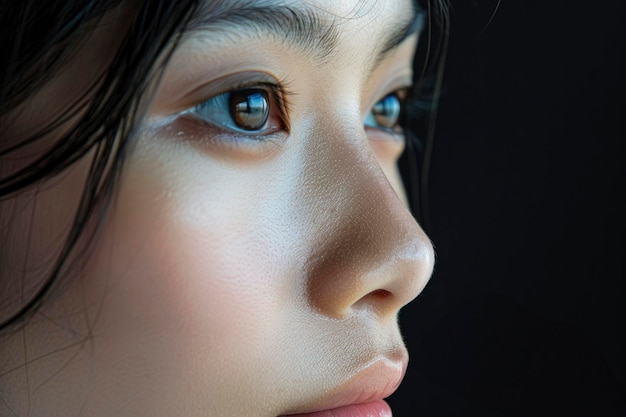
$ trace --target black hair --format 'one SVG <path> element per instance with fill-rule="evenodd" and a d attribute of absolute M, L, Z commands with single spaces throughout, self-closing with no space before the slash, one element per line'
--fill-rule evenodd
<path fill-rule="evenodd" d="M 92 233 L 99 223 L 121 171 L 131 136 L 145 109 L 142 105 L 149 98 L 153 85 L 201 0 L 51 0 L 47 1 L 23 0 L 19 2 L 3 2 L 0 6 L 0 48 L 2 55 L 0 70 L 0 160 L 42 139 L 75 117 L 80 116 L 54 145 L 30 163 L 11 172 L 0 171 L 0 203 L 37 184 L 62 172 L 91 151 L 95 153 L 87 178 L 77 213 L 57 260 L 37 292 L 9 317 L 0 317 L 0 331 L 20 323 L 35 311 L 56 288 L 77 241 L 85 235 L 88 228 Z M 5 136 L 14 111 L 64 68 L 84 38 L 95 29 L 105 14 L 117 7 L 129 7 L 133 18 L 113 60 L 96 81 L 69 109 L 38 132 L 13 143 Z M 427 0 L 423 7 L 428 11 L 427 45 L 437 44 L 427 52 L 421 79 L 428 80 L 428 73 L 440 73 L 445 36 L 434 42 L 436 27 L 446 32 L 447 12 L 445 0 Z M 432 139 L 432 128 L 428 128 L 424 150 L 426 156 Z M 433 98 L 440 85 L 440 78 L 429 86 Z M 430 100 L 435 105 L 428 107 L 431 121 L 437 100 Z"/>
<path fill-rule="evenodd" d="M 427 20 L 416 52 L 414 66 L 416 83 L 412 95 L 406 102 L 403 124 L 406 128 L 408 136 L 407 148 L 398 163 L 407 193 L 411 210 L 423 229 L 428 233 L 430 226 L 429 203 L 429 177 L 433 148 L 438 107 L 441 94 L 445 67 L 445 60 L 448 48 L 450 24 L 449 4 L 447 0 L 429 0 L 420 5 L 426 12 Z"/>
<path fill-rule="evenodd" d="M 34 311 L 51 291 L 71 251 L 91 220 L 97 218 L 97 212 L 103 209 L 119 174 L 129 138 L 141 114 L 140 103 L 152 81 L 159 73 L 153 68 L 158 59 L 168 52 L 198 2 L 193 0 L 124 2 L 117 0 L 34 1 L 4 2 L 0 8 L 1 48 L 4 58 L 0 67 L 0 138 L 0 159 L 41 139 L 80 112 L 82 116 L 52 147 L 27 165 L 0 177 L 0 201 L 10 198 L 19 192 L 63 171 L 90 151 L 95 152 L 78 210 L 59 257 L 44 283 L 33 297 L 0 324 L 0 330 L 11 326 Z M 131 8 L 134 17 L 111 64 L 102 73 L 95 84 L 74 103 L 69 110 L 36 133 L 13 144 L 6 139 L 6 132 L 11 123 L 11 111 L 19 106 L 56 74 L 73 54 L 83 38 L 96 27 L 106 13 L 121 5 Z"/>

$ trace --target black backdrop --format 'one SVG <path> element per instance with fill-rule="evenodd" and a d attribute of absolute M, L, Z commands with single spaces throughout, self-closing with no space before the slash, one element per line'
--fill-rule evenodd
<path fill-rule="evenodd" d="M 622 0 L 581 1 L 577 0 L 502 0 L 498 12 L 487 27 L 497 0 L 453 0 L 451 39 L 433 153 L 429 193 L 430 222 L 425 226 L 437 249 L 436 272 L 421 296 L 401 312 L 401 326 L 412 358 L 403 386 L 388 400 L 396 417 L 445 416 L 626 416 L 626 255 L 626 160 L 623 143 L 626 139 L 626 2 Z"/>

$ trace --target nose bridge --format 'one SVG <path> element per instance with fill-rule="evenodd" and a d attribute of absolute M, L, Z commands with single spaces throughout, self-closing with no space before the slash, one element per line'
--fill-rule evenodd
<path fill-rule="evenodd" d="M 386 177 L 373 154 L 362 129 L 335 131 L 314 140 L 308 155 L 304 173 L 312 224 L 316 231 L 315 243 L 307 263 L 309 301 L 318 310 L 331 317 L 342 318 L 355 309 L 370 308 L 383 315 L 395 315 L 400 308 L 418 295 L 425 285 L 432 271 L 434 257 L 430 242 Z"/>

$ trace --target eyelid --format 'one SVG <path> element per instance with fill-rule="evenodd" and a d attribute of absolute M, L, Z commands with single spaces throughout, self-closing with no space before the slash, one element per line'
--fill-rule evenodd
<path fill-rule="evenodd" d="M 245 72 L 232 74 L 209 81 L 195 88 L 180 98 L 170 114 L 176 114 L 185 112 L 202 102 L 214 97 L 224 94 L 248 88 L 261 88 L 266 90 L 271 93 L 279 106 L 280 110 L 285 113 L 289 110 L 286 98 L 290 94 L 289 83 L 285 80 L 279 79 L 267 73 L 258 71 L 249 71 Z"/>
<path fill-rule="evenodd" d="M 206 102 L 222 95 L 246 90 L 259 89 L 267 91 L 271 97 L 271 102 L 278 106 L 277 112 L 279 112 L 282 126 L 285 131 L 289 132 L 290 128 L 289 119 L 289 113 L 285 99 L 285 95 L 288 94 L 280 84 L 271 82 L 259 82 L 251 81 L 231 86 L 229 89 L 223 92 L 215 94 L 202 100 L 185 110 L 179 113 L 181 115 L 192 113 L 197 109 L 197 107 Z M 241 131 L 235 130 L 241 134 L 247 134 L 251 136 L 258 136 L 263 134 Z"/>
<path fill-rule="evenodd" d="M 403 71 L 400 73 L 392 74 L 384 77 L 388 82 L 381 83 L 376 89 L 374 89 L 369 97 L 365 110 L 369 111 L 375 104 L 388 95 L 394 93 L 398 93 L 398 97 L 403 101 L 407 98 L 411 96 L 415 86 L 412 74 Z"/>
<path fill-rule="evenodd" d="M 413 84 L 409 84 L 411 85 L 407 85 L 400 87 L 398 87 L 387 93 L 382 96 L 382 97 L 378 99 L 381 100 L 385 97 L 391 94 L 393 94 L 397 95 L 401 102 L 404 103 L 407 99 L 407 98 L 411 96 L 414 86 Z"/>
<path fill-rule="evenodd" d="M 203 84 L 183 96 L 179 99 L 173 112 L 169 112 L 167 119 L 174 121 L 179 119 L 188 125 L 191 123 L 195 125 L 194 129 L 206 138 L 212 138 L 212 142 L 218 143 L 227 142 L 232 146 L 236 143 L 251 141 L 256 143 L 268 141 L 275 142 L 278 137 L 284 138 L 290 131 L 290 109 L 286 97 L 291 94 L 287 82 L 260 71 L 246 71 L 225 76 Z M 251 89 L 260 89 L 266 91 L 270 100 L 270 120 L 268 125 L 258 131 L 247 131 L 238 129 L 234 126 L 224 125 L 205 118 L 196 113 L 201 105 L 222 95 Z"/>
<path fill-rule="evenodd" d="M 406 123 L 406 106 L 407 102 L 411 97 L 415 88 L 413 83 L 403 85 L 394 89 L 388 89 L 386 93 L 379 97 L 369 108 L 363 121 L 365 130 L 368 134 L 369 139 L 375 142 L 405 143 L 406 137 L 405 125 Z M 367 120 L 376 104 L 390 95 L 396 95 L 400 102 L 400 112 L 398 121 L 396 126 L 392 128 L 377 126 L 372 126 L 367 124 Z M 402 144 L 402 149 L 405 147 Z"/>
<path fill-rule="evenodd" d="M 255 160 L 269 156 L 281 146 L 289 136 L 289 111 L 285 96 L 289 94 L 284 85 L 271 77 L 248 74 L 242 82 L 241 76 L 233 82 L 233 77 L 226 77 L 216 82 L 207 84 L 193 91 L 193 103 L 186 105 L 185 109 L 169 115 L 162 125 L 169 125 L 171 131 L 176 129 L 178 137 L 185 141 L 189 141 L 204 150 L 208 149 L 224 157 L 245 158 L 251 158 Z M 259 89 L 266 91 L 270 102 L 270 119 L 262 129 L 248 131 L 235 128 L 195 113 L 201 105 L 229 93 Z"/>
<path fill-rule="evenodd" d="M 371 102 L 367 108 L 364 117 L 365 117 L 371 112 L 375 105 L 388 96 L 394 94 L 398 97 L 403 110 L 406 103 L 412 96 L 414 92 L 414 84 L 406 84 L 406 85 L 389 89 L 383 94 L 376 97 L 375 101 Z"/>

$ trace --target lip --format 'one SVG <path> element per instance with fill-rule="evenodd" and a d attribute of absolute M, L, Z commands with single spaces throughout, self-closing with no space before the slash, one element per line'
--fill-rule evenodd
<path fill-rule="evenodd" d="M 373 417 L 371 416 L 380 417 L 392 417 L 392 413 L 390 408 L 384 400 L 379 400 L 371 402 L 350 405 L 333 409 L 309 413 L 288 416 L 291 417 Z"/>
<path fill-rule="evenodd" d="M 279 417 L 367 417 L 372 416 L 391 417 L 391 411 L 384 399 L 395 392 L 405 375 L 408 363 L 408 355 L 406 349 L 402 348 L 395 351 L 391 354 L 377 357 L 365 365 L 348 380 L 337 387 L 319 401 L 301 410 L 297 410 L 292 414 L 284 414 Z"/>

